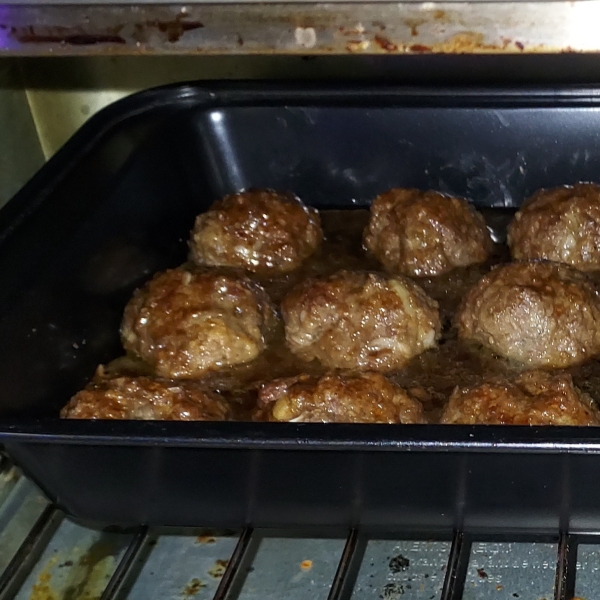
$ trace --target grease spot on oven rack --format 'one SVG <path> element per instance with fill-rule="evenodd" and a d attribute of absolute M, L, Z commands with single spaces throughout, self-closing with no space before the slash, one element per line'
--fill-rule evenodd
<path fill-rule="evenodd" d="M 132 534 L 103 531 L 84 527 L 65 518 L 60 525 L 35 567 L 26 580 L 16 596 L 16 600 L 55 600 L 73 598 L 99 598 L 115 570 L 132 538 Z"/>

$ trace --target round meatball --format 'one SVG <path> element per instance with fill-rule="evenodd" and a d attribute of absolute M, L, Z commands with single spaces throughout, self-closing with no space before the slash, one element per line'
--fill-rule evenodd
<path fill-rule="evenodd" d="M 546 372 L 536 371 L 529 371 L 512 380 L 498 378 L 474 387 L 461 389 L 457 388 L 453 393 L 442 415 L 441 422 L 447 424 L 533 425 L 600 425 L 600 413 L 591 398 L 574 386 L 570 375 L 562 374 L 552 375 Z"/>
<path fill-rule="evenodd" d="M 101 374 L 83 390 L 77 393 L 61 411 L 61 418 L 78 419 L 117 419 L 193 421 L 198 420 L 229 420 L 230 412 L 227 402 L 216 394 L 204 389 L 194 382 L 176 382 L 146 377 L 119 377 L 111 379 L 102 378 Z"/>
<path fill-rule="evenodd" d="M 598 293 L 584 274 L 566 265 L 544 261 L 535 262 L 512 263 L 495 269 L 481 279 L 466 295 L 456 316 L 456 324 L 460 338 L 475 340 L 498 354 L 528 367 L 564 367 L 578 363 L 600 352 L 600 301 Z"/>
<path fill-rule="evenodd" d="M 581 270 L 590 271 L 600 269 L 600 186 L 595 184 L 581 184 L 537 191 L 516 214 L 508 229 L 508 243 L 514 259 L 545 259 L 569 264 Z"/>
<path fill-rule="evenodd" d="M 307 360 L 316 359 L 329 368 L 354 368 L 364 370 L 389 370 L 402 366 L 412 357 L 436 345 L 441 329 L 437 303 L 429 298 L 417 284 L 402 276 L 388 276 L 366 272 L 340 271 L 327 277 L 308 279 L 292 290 L 282 303 L 286 340 L 291 351 Z"/>
<path fill-rule="evenodd" d="M 390 423 L 425 423 L 422 405 L 416 400 L 410 398 L 404 390 L 379 373 L 367 372 L 361 373 L 329 374 L 322 377 L 303 375 L 275 380 L 263 386 L 259 392 L 259 405 L 263 410 L 267 420 L 274 421 L 307 422 Z"/>
<path fill-rule="evenodd" d="M 491 252 L 493 244 L 482 216 L 465 200 L 445 196 L 433 191 L 424 192 L 414 189 L 392 189 L 377 197 L 371 207 L 370 221 L 365 231 L 364 242 L 367 249 L 390 271 L 418 277 L 437 276 L 458 267 L 463 267 L 485 261 Z"/>
<path fill-rule="evenodd" d="M 266 346 L 265 335 L 274 320 L 274 310 L 263 288 L 245 278 L 213 272 L 192 272 L 182 269 L 173 269 L 158 274 L 134 295 L 125 310 L 121 330 L 124 348 L 151 365 L 159 376 L 167 378 L 196 378 L 211 370 L 250 361 L 258 356 Z"/>
<path fill-rule="evenodd" d="M 303 261 L 315 252 L 323 236 L 317 211 L 304 205 L 297 197 L 290 193 L 280 193 L 269 190 L 256 190 L 229 195 L 212 205 L 210 209 L 197 217 L 190 242 L 192 260 L 199 265 L 238 267 L 254 272 L 283 273 L 291 271 L 299 267 Z"/>

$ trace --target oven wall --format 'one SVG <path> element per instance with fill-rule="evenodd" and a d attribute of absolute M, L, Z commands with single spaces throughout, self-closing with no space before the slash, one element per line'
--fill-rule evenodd
<path fill-rule="evenodd" d="M 11 198 L 26 181 L 40 168 L 44 161 L 40 140 L 28 101 L 27 92 L 23 84 L 18 67 L 18 63 L 13 60 L 0 60 L 0 207 Z"/>

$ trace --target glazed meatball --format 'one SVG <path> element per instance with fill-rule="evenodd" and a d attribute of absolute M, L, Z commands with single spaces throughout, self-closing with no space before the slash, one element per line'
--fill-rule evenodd
<path fill-rule="evenodd" d="M 196 378 L 211 370 L 250 361 L 258 356 L 266 346 L 265 335 L 275 319 L 274 310 L 263 288 L 245 278 L 213 272 L 192 272 L 182 269 L 174 269 L 160 273 L 136 293 L 125 309 L 121 330 L 122 340 L 125 349 L 151 365 L 159 376 L 166 378 Z"/>
<path fill-rule="evenodd" d="M 199 265 L 236 267 L 259 273 L 264 272 L 269 274 L 289 272 L 299 267 L 303 261 L 315 252 L 323 237 L 318 212 L 306 206 L 291 193 L 280 193 L 269 190 L 257 190 L 230 195 L 212 205 L 210 209 L 197 217 L 190 242 L 192 260 Z"/>
<path fill-rule="evenodd" d="M 491 252 L 493 244 L 482 216 L 465 200 L 445 196 L 433 191 L 424 192 L 414 189 L 392 189 L 376 198 L 371 207 L 370 221 L 365 231 L 364 240 L 365 247 L 390 271 L 418 277 L 437 276 L 453 269 L 485 261 Z"/>
<path fill-rule="evenodd" d="M 569 264 L 581 270 L 590 271 L 600 269 L 600 186 L 593 184 L 577 184 L 577 185 L 539 191 L 530 198 L 516 214 L 508 229 L 508 243 L 514 259 L 545 259 Z"/>
<path fill-rule="evenodd" d="M 292 290 L 282 303 L 286 340 L 291 351 L 307 360 L 317 359 L 326 367 L 368 370 L 389 370 L 402 366 L 412 357 L 436 345 L 441 329 L 437 303 L 429 298 L 416 284 L 402 276 L 388 276 L 366 272 L 340 271 L 327 277 L 308 279 Z"/>
<path fill-rule="evenodd" d="M 78 419 L 117 419 L 194 421 L 195 420 L 229 420 L 230 412 L 227 402 L 215 394 L 203 389 L 195 382 L 176 382 L 142 376 L 136 377 L 121 377 L 106 379 L 100 373 L 85 389 L 77 393 L 61 411 L 61 418 Z"/>
<path fill-rule="evenodd" d="M 475 387 L 455 390 L 452 395 L 441 419 L 441 423 L 452 424 L 531 425 L 600 425 L 600 413 L 591 398 L 574 386 L 570 375 L 562 374 L 552 375 L 546 372 L 530 371 L 523 374 L 513 380 L 498 378 Z"/>
<path fill-rule="evenodd" d="M 410 398 L 404 390 L 379 373 L 368 372 L 364 373 L 350 373 L 330 374 L 320 377 L 305 375 L 275 380 L 260 388 L 258 404 L 262 411 L 262 418 L 272 421 L 307 422 L 390 423 L 425 423 L 422 405 L 416 400 Z"/>
<path fill-rule="evenodd" d="M 457 314 L 456 323 L 460 338 L 473 340 L 489 347 L 492 351 L 527 367 L 563 367 L 582 362 L 600 351 L 600 301 L 598 293 L 584 274 L 568 266 L 557 263 L 544 261 L 534 262 L 512 263 L 495 269 L 481 279 L 466 295 Z"/>

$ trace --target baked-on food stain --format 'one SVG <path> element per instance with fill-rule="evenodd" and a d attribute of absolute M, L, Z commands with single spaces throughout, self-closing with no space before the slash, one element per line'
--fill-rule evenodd
<path fill-rule="evenodd" d="M 545 259 L 565 263 L 584 271 L 600 271 L 600 185 L 589 183 L 580 183 L 575 185 L 539 190 L 523 204 L 508 227 L 508 242 L 513 258 L 518 260 Z"/>
<path fill-rule="evenodd" d="M 378 259 L 388 271 L 418 277 L 434 276 L 449 272 L 454 268 L 484 262 L 491 253 L 493 245 L 483 217 L 467 200 L 446 196 L 434 191 L 396 188 L 383 193 L 373 201 L 369 223 L 365 230 L 364 241 L 365 247 Z"/>
<path fill-rule="evenodd" d="M 409 568 L 410 564 L 410 560 L 401 554 L 392 557 L 389 562 L 388 566 L 391 573 L 396 574 L 405 571 Z"/>
<path fill-rule="evenodd" d="M 213 204 L 208 210 L 197 217 L 190 241 L 191 258 L 197 265 L 234 267 L 269 275 L 296 270 L 318 247 L 323 237 L 319 216 L 316 210 L 305 205 L 294 194 L 265 190 L 251 190 L 227 196 Z"/>
<path fill-rule="evenodd" d="M 534 261 L 508 264 L 494 269 L 469 290 L 456 316 L 456 324 L 460 337 L 478 342 L 495 352 L 528 368 L 541 367 L 561 368 L 580 363 L 600 352 L 600 297 L 592 282 L 581 272 L 567 265 L 545 261 Z"/>
<path fill-rule="evenodd" d="M 307 360 L 317 359 L 325 367 L 368 370 L 391 370 L 401 367 L 412 357 L 435 346 L 441 330 L 437 303 L 426 295 L 422 289 L 411 280 L 400 275 L 385 275 L 373 272 L 343 270 L 329 276 L 305 280 L 292 290 L 283 300 L 281 310 L 285 325 L 286 341 L 292 352 Z"/>
<path fill-rule="evenodd" d="M 259 410 L 257 420 L 300 422 L 405 423 L 426 423 L 421 402 L 412 398 L 400 387 L 392 383 L 380 373 L 368 372 L 366 373 L 332 373 L 321 377 L 305 375 L 274 380 L 262 386 L 259 392 L 258 401 Z"/>
<path fill-rule="evenodd" d="M 448 424 L 530 425 L 600 425 L 600 413 L 590 397 L 574 386 L 571 376 L 565 373 L 553 374 L 542 371 L 528 371 L 515 378 L 495 378 L 473 387 L 457 388 L 452 395 L 441 418 L 441 423 Z"/>
<path fill-rule="evenodd" d="M 274 309 L 264 289 L 259 285 L 244 277 L 213 271 L 191 271 L 184 269 L 171 269 L 158 274 L 135 294 L 125 309 L 121 329 L 122 340 L 124 348 L 151 365 L 159 376 L 166 378 L 197 378 L 211 370 L 253 360 L 265 349 L 267 331 L 275 321 Z"/>

